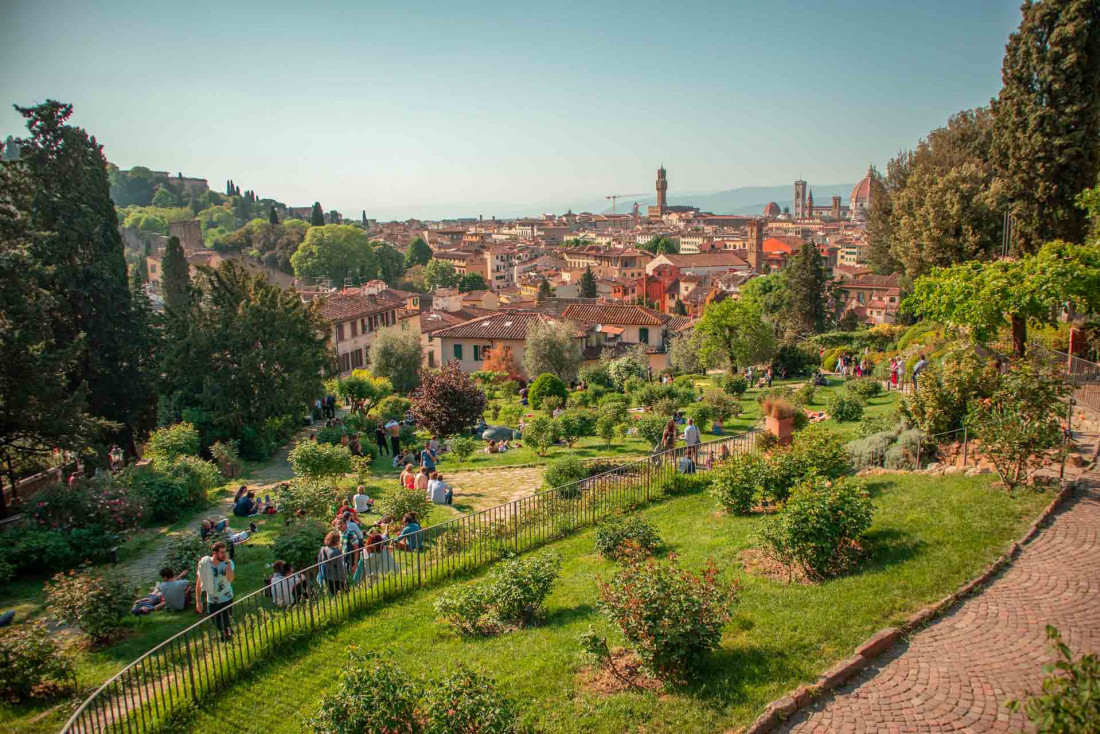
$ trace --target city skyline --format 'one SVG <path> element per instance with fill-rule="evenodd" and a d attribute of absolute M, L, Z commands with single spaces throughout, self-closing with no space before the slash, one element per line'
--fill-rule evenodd
<path fill-rule="evenodd" d="M 565 4 L 540 12 L 487 2 L 475 10 L 366 7 L 334 2 L 302 12 L 285 5 L 157 7 L 119 3 L 104 7 L 48 2 L 5 4 L 2 60 L 21 73 L 5 78 L 6 101 L 25 106 L 51 97 L 75 104 L 74 122 L 98 137 L 110 161 L 206 177 L 216 190 L 226 178 L 297 207 L 319 199 L 325 208 L 383 218 L 534 214 L 600 201 L 604 195 L 652 191 L 652 171 L 661 161 L 669 170 L 669 199 L 748 186 L 855 182 L 872 162 L 878 167 L 959 110 L 986 104 L 1000 89 L 1000 59 L 1020 13 L 1014 1 L 962 8 L 942 3 L 879 9 L 846 2 L 827 9 L 805 4 L 582 7 Z M 6 104 L 0 111 L 0 133 L 22 135 L 21 119 Z"/>

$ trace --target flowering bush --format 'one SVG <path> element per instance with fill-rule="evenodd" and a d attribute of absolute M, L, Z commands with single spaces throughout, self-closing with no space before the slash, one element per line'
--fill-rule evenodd
<path fill-rule="evenodd" d="M 793 489 L 783 511 L 764 526 L 761 535 L 766 551 L 775 559 L 790 566 L 799 566 L 812 578 L 823 578 L 838 575 L 849 568 L 857 555 L 859 538 L 871 524 L 873 509 L 870 498 L 863 486 L 856 481 L 843 479 L 832 482 L 822 476 L 810 475 Z"/>
<path fill-rule="evenodd" d="M 44 693 L 50 693 L 73 686 L 75 682 L 75 666 L 71 655 L 57 644 L 56 639 L 49 634 L 43 622 L 16 625 L 0 631 L 0 697 L 14 702 Z"/>
<path fill-rule="evenodd" d="M 387 732 L 418 733 L 422 731 L 416 715 L 416 708 L 422 685 L 385 657 L 352 649 L 350 653 L 350 663 L 342 670 L 336 686 L 324 693 L 316 711 L 305 723 L 309 730 L 318 734 L 359 734 L 363 732 Z"/>
<path fill-rule="evenodd" d="M 425 686 L 421 705 L 424 734 L 452 734 L 456 732 L 468 732 L 480 734 L 510 734 L 519 731 L 519 710 L 514 701 L 496 690 L 494 681 L 489 677 L 479 675 L 460 663 L 449 676 L 442 680 L 430 682 Z"/>
<path fill-rule="evenodd" d="M 606 558 L 618 558 L 626 549 L 628 544 L 647 553 L 651 553 L 661 546 L 661 540 L 657 530 L 653 525 L 636 515 L 615 514 L 602 519 L 598 524 L 595 536 L 595 550 Z"/>
<path fill-rule="evenodd" d="M 839 393 L 835 393 L 828 401 L 826 408 L 829 417 L 839 422 L 846 422 L 859 421 L 863 415 L 864 403 L 862 399 L 856 396 Z"/>
<path fill-rule="evenodd" d="M 545 551 L 534 555 L 511 559 L 494 566 L 485 580 L 445 591 L 435 603 L 436 612 L 463 633 L 470 635 L 489 635 L 498 633 L 506 629 L 530 624 L 535 620 L 560 573 L 562 560 L 557 552 Z"/>
<path fill-rule="evenodd" d="M 67 531 L 77 528 L 92 527 L 107 533 L 116 533 L 134 528 L 139 524 L 145 512 L 141 499 L 123 482 L 106 477 L 89 480 L 81 479 L 71 487 L 59 484 L 45 487 L 34 494 L 25 505 L 25 511 L 36 526 L 45 529 Z"/>
<path fill-rule="evenodd" d="M 135 591 L 126 578 L 117 571 L 96 571 L 85 565 L 82 569 L 57 574 L 45 587 L 47 609 L 52 616 L 69 625 L 78 627 L 97 645 L 107 642 L 121 627 L 124 616 L 130 608 Z"/>
<path fill-rule="evenodd" d="M 719 578 L 717 566 L 710 559 L 700 575 L 679 568 L 675 554 L 670 555 L 665 564 L 638 552 L 625 554 L 623 567 L 607 582 L 599 581 L 600 610 L 618 626 L 629 646 L 650 673 L 665 681 L 681 680 L 720 644 L 722 628 L 730 618 L 729 608 L 734 598 L 735 587 Z"/>

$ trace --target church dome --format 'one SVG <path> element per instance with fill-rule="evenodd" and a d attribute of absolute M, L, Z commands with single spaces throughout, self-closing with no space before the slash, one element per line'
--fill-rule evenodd
<path fill-rule="evenodd" d="M 867 173 L 864 178 L 859 181 L 853 189 L 850 198 L 850 206 L 856 206 L 867 207 L 870 202 L 871 184 L 873 176 L 873 168 L 869 166 Z"/>
<path fill-rule="evenodd" d="M 763 216 L 770 219 L 778 217 L 782 211 L 776 202 L 770 202 L 764 209 Z"/>

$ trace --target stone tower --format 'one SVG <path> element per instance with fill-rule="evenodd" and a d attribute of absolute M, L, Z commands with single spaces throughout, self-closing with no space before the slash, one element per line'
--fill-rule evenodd
<path fill-rule="evenodd" d="M 800 179 L 794 182 L 794 193 L 793 216 L 795 220 L 801 219 L 805 217 L 806 199 L 806 181 Z"/>
<path fill-rule="evenodd" d="M 806 211 L 805 216 L 809 219 L 813 219 L 814 215 L 814 205 L 812 193 L 812 190 L 810 190 L 806 207 Z"/>
<path fill-rule="evenodd" d="M 657 171 L 656 189 L 657 197 L 657 208 L 662 215 L 666 212 L 667 208 L 666 196 L 668 185 L 666 175 L 666 171 L 663 165 Z"/>
<path fill-rule="evenodd" d="M 832 215 L 833 219 L 839 221 L 841 217 L 841 195 L 832 195 Z"/>
<path fill-rule="evenodd" d="M 746 245 L 747 253 L 747 261 L 753 273 L 758 273 L 762 272 L 763 255 L 763 245 L 765 226 L 765 221 L 760 219 L 754 219 L 747 225 L 747 241 Z"/>

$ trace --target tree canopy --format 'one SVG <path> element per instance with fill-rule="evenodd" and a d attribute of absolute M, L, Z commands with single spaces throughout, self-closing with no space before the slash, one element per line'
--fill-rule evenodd
<path fill-rule="evenodd" d="M 577 377 L 581 361 L 581 344 L 574 336 L 576 328 L 572 322 L 562 321 L 551 322 L 535 321 L 529 329 L 523 357 L 523 369 L 530 378 L 549 372 L 567 383 L 574 381 Z"/>
<path fill-rule="evenodd" d="M 342 287 L 348 277 L 361 282 L 377 278 L 379 274 L 379 260 L 367 235 L 362 229 L 348 225 L 311 226 L 306 234 L 305 239 L 289 259 L 298 278 L 329 277 L 334 287 Z"/>
<path fill-rule="evenodd" d="M 417 236 L 409 245 L 405 254 L 405 265 L 406 269 L 418 265 L 426 265 L 432 258 L 432 251 L 428 244 L 421 238 Z"/>
<path fill-rule="evenodd" d="M 419 383 L 419 374 L 424 359 L 418 333 L 395 326 L 384 329 L 377 333 L 371 345 L 369 354 L 371 372 L 376 376 L 388 379 L 398 393 L 407 393 L 416 388 Z"/>
<path fill-rule="evenodd" d="M 468 273 L 461 276 L 458 282 L 458 290 L 463 293 L 481 290 L 488 290 L 489 287 L 484 278 L 478 273 Z"/>
<path fill-rule="evenodd" d="M 586 266 L 585 271 L 582 275 L 579 282 L 579 295 L 583 298 L 596 298 L 598 295 L 598 291 L 596 279 L 591 270 L 591 266 Z"/>
<path fill-rule="evenodd" d="M 771 358 L 775 350 L 775 339 L 771 329 L 763 320 L 758 306 L 752 301 L 727 299 L 718 304 L 708 307 L 696 328 L 702 339 L 700 354 L 706 364 L 713 364 L 724 359 L 733 368 L 763 362 Z"/>
<path fill-rule="evenodd" d="M 459 277 L 453 264 L 445 260 L 438 260 L 433 258 L 424 266 L 424 284 L 428 289 L 441 288 L 450 288 L 456 286 L 459 281 Z"/>

